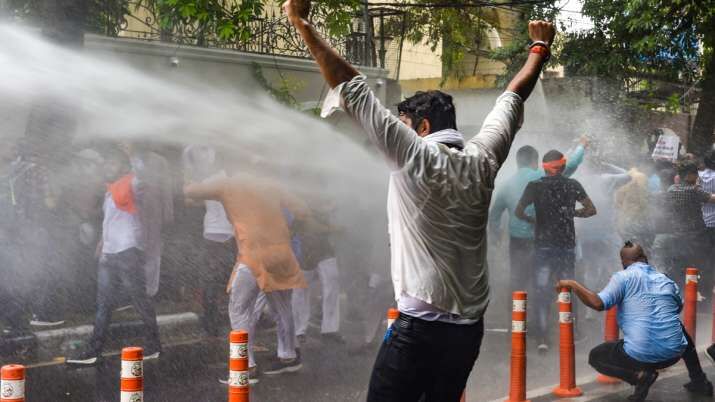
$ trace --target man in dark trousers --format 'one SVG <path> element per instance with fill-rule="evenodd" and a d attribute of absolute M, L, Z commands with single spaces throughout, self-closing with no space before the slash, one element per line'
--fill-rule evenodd
<path fill-rule="evenodd" d="M 533 42 L 526 63 L 497 101 L 478 134 L 468 142 L 457 129 L 455 108 L 451 96 L 439 91 L 420 92 L 398 105 L 399 116 L 393 114 L 381 104 L 362 75 L 323 40 L 309 21 L 310 1 L 290 0 L 283 4 L 289 20 L 300 34 L 317 62 L 331 90 L 324 107 L 328 112 L 340 106 L 363 128 L 368 138 L 386 158 L 393 171 L 390 177 L 388 204 L 389 229 L 392 259 L 391 270 L 400 316 L 386 335 L 373 370 L 367 397 L 368 401 L 413 402 L 425 395 L 427 401 L 458 402 L 479 352 L 484 330 L 483 316 L 489 301 L 488 272 L 486 262 L 486 229 L 490 202 L 496 176 L 507 156 L 523 116 L 523 104 L 533 90 L 543 66 L 548 58 L 555 31 L 553 24 L 541 21 L 531 22 L 528 31 Z"/>
<path fill-rule="evenodd" d="M 574 217 L 587 218 L 596 215 L 596 209 L 580 183 L 563 175 L 567 162 L 563 154 L 553 149 L 543 156 L 543 166 L 546 176 L 528 184 L 517 206 L 515 213 L 518 218 L 535 224 L 535 242 L 534 269 L 532 278 L 533 296 L 533 304 L 536 314 L 536 327 L 534 331 L 538 344 L 538 349 L 543 352 L 548 350 L 549 342 L 547 337 L 549 320 L 548 315 L 553 298 L 548 285 L 558 278 L 567 277 L 574 277 L 575 261 L 575 236 Z M 535 210 L 535 217 L 530 216 L 524 211 L 533 203 Z M 581 204 L 582 208 L 576 209 L 576 202 Z"/>
<path fill-rule="evenodd" d="M 587 307 L 601 312 L 617 305 L 619 326 L 625 338 L 616 342 L 607 342 L 596 347 L 590 352 L 589 364 L 602 374 L 620 379 L 635 386 L 635 393 L 629 397 L 629 401 L 644 401 L 652 384 L 657 380 L 659 370 L 672 366 L 682 358 L 686 365 L 691 381 L 684 386 L 688 391 L 707 396 L 713 396 L 713 387 L 702 370 L 694 343 L 681 324 L 680 315 L 683 306 L 678 287 L 673 281 L 650 265 L 642 247 L 627 241 L 621 252 L 621 259 L 624 270 L 613 274 L 607 286 L 598 295 L 574 280 L 565 279 L 557 281 L 557 289 L 570 288 Z"/>

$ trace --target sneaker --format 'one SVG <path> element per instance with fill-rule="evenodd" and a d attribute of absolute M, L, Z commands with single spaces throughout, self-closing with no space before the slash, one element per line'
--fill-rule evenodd
<path fill-rule="evenodd" d="M 301 334 L 296 336 L 298 343 L 298 344 L 302 345 L 306 344 L 307 340 L 307 338 L 305 334 Z"/>
<path fill-rule="evenodd" d="M 641 377 L 635 387 L 634 394 L 628 397 L 628 400 L 632 402 L 641 402 L 645 401 L 648 394 L 650 388 L 657 379 L 659 375 L 657 371 L 644 371 Z"/>
<path fill-rule="evenodd" d="M 84 366 L 93 366 L 99 363 L 102 358 L 101 353 L 99 353 L 90 349 L 87 349 L 73 357 L 65 359 L 65 363 L 69 365 Z"/>
<path fill-rule="evenodd" d="M 331 343 L 337 345 L 345 345 L 346 343 L 345 339 L 339 334 L 337 333 L 324 333 L 326 334 L 321 334 L 321 341 L 328 343 Z"/>
<path fill-rule="evenodd" d="M 686 384 L 684 384 L 684 388 L 690 392 L 709 397 L 713 395 L 713 385 L 708 379 L 703 379 L 699 381 L 692 381 Z"/>
<path fill-rule="evenodd" d="M 37 315 L 33 315 L 29 323 L 30 323 L 31 326 L 44 327 L 51 327 L 63 325 L 65 322 L 65 320 L 52 321 L 40 319 Z"/>
<path fill-rule="evenodd" d="M 263 372 L 263 374 L 268 375 L 276 375 L 284 373 L 291 373 L 299 371 L 302 367 L 302 362 L 299 356 L 293 359 L 286 359 L 286 360 L 278 358 L 272 362 L 268 369 Z"/>
<path fill-rule="evenodd" d="M 255 385 L 255 384 L 259 383 L 260 372 L 258 370 L 257 366 L 256 366 L 249 368 L 249 385 Z M 228 385 L 230 380 L 222 378 L 219 378 L 218 382 L 224 385 Z"/>
<path fill-rule="evenodd" d="M 715 364 L 715 343 L 706 349 L 706 355 L 710 361 L 714 364 Z"/>

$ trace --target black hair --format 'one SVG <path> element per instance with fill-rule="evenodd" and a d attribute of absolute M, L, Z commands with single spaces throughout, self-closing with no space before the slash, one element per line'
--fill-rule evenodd
<path fill-rule="evenodd" d="M 452 96 L 437 90 L 433 90 L 425 92 L 421 91 L 399 103 L 397 107 L 400 114 L 404 114 L 412 120 L 413 126 L 412 128 L 416 130 L 420 123 L 425 119 L 429 121 L 432 133 L 442 130 L 449 129 L 457 129 L 456 120 L 456 113 Z"/>
<path fill-rule="evenodd" d="M 561 160 L 564 156 L 562 153 L 556 150 L 550 150 L 544 155 L 543 160 L 544 163 L 549 162 Z"/>
<path fill-rule="evenodd" d="M 676 173 L 674 169 L 669 167 L 668 168 L 664 168 L 658 171 L 658 176 L 666 189 L 672 185 L 674 184 L 675 177 Z"/>
<path fill-rule="evenodd" d="M 711 149 L 705 153 L 704 158 L 703 157 L 704 164 L 708 169 L 712 169 L 715 170 L 715 149 Z"/>
<path fill-rule="evenodd" d="M 517 165 L 520 168 L 529 166 L 533 164 L 538 163 L 538 152 L 533 146 L 527 145 L 522 147 L 518 150 L 516 155 Z"/>
<path fill-rule="evenodd" d="M 678 164 L 677 169 L 678 175 L 683 179 L 689 174 L 698 174 L 698 166 L 696 162 L 691 160 L 683 160 Z"/>

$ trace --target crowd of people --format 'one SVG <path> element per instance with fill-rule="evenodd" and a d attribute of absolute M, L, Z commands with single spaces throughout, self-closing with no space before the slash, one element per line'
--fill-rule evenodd
<path fill-rule="evenodd" d="M 599 346 L 591 355 L 591 364 L 601 372 L 624 379 L 637 387 L 633 400 L 642 401 L 660 369 L 685 358 L 693 381 L 685 388 L 712 395 L 712 387 L 700 367 L 694 347 L 677 316 L 682 307 L 683 269 L 688 266 L 701 267 L 703 297 L 712 297 L 715 226 L 715 149 L 700 159 L 688 154 L 675 164 L 644 163 L 620 167 L 589 157 L 586 137 L 569 155 L 550 149 L 540 160 L 537 149 L 527 145 L 516 151 L 517 173 L 494 184 L 522 122 L 524 104 L 537 82 L 555 34 L 553 24 L 539 21 L 528 25 L 533 42 L 526 62 L 485 120 L 482 130 L 468 142 L 457 130 L 453 98 L 439 91 L 419 92 L 398 105 L 398 116 L 389 113 L 375 97 L 363 76 L 322 41 L 306 17 L 306 1 L 290 0 L 283 7 L 315 58 L 335 98 L 392 166 L 388 204 L 392 281 L 400 317 L 385 333 L 370 381 L 368 401 L 457 401 L 479 354 L 490 290 L 487 268 L 487 228 L 498 238 L 502 215 L 507 211 L 512 290 L 529 290 L 538 351 L 549 350 L 553 336 L 548 332 L 554 284 L 572 288 L 587 306 L 600 311 L 618 305 L 624 342 Z M 226 317 L 234 330 L 248 330 L 250 377 L 259 377 L 253 342 L 260 316 L 269 315 L 276 323 L 276 357 L 259 372 L 270 376 L 302 369 L 300 346 L 305 340 L 311 309 L 310 287 L 320 288 L 322 295 L 321 341 L 344 345 L 340 330 L 340 259 L 334 243 L 343 230 L 336 222 L 336 201 L 319 194 L 302 193 L 282 183 L 270 166 L 254 160 L 229 169 L 217 149 L 204 145 L 183 145 L 178 170 L 150 144 L 126 142 L 85 148 L 73 154 L 70 170 L 90 173 L 82 184 L 52 181 L 55 165 L 47 161 L 36 143 L 21 140 L 7 175 L 0 235 L 4 281 L 0 282 L 0 317 L 8 333 L 25 330 L 30 326 L 58 326 L 64 323 L 57 301 L 57 264 L 68 264 L 68 256 L 96 262 L 96 298 L 92 339 L 66 362 L 75 365 L 95 365 L 102 357 L 112 316 L 117 309 L 130 304 L 144 323 L 145 359 L 159 358 L 162 351 L 155 304 L 160 285 L 164 238 L 180 207 L 200 209 L 204 222 L 191 228 L 203 238 L 190 249 L 200 254 L 202 323 L 209 335 L 218 336 Z M 590 287 L 605 285 L 604 276 L 617 270 L 606 256 L 616 258 L 620 249 L 623 271 L 615 273 L 606 288 L 598 295 L 574 279 L 583 278 Z M 370 275 L 364 290 L 370 296 L 380 285 L 379 275 Z M 365 322 L 365 344 L 371 343 L 378 321 Z M 662 335 L 669 339 L 656 350 L 645 350 L 645 344 Z M 223 290 L 229 294 L 227 318 L 219 307 Z M 579 175 L 585 158 L 593 174 Z M 175 170 L 184 172 L 176 187 Z M 16 285 L 31 282 L 30 292 Z"/>

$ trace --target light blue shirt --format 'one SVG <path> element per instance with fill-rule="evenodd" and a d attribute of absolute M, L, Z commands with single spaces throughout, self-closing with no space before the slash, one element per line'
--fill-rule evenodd
<path fill-rule="evenodd" d="M 647 264 L 638 262 L 631 265 L 626 269 L 613 275 L 608 285 L 598 295 L 603 302 L 605 309 L 610 309 L 614 304 L 618 306 L 618 323 L 624 335 L 624 351 L 633 359 L 646 363 L 656 363 L 676 358 L 683 353 L 687 345 L 679 315 L 682 309 L 679 287 L 668 277 Z"/>
<path fill-rule="evenodd" d="M 511 237 L 530 239 L 534 239 L 534 228 L 532 224 L 516 217 L 515 212 L 518 203 L 528 183 L 540 179 L 546 175 L 542 168 L 537 170 L 526 167 L 522 167 L 511 177 L 497 187 L 494 195 L 490 212 L 490 226 L 493 231 L 497 230 L 501 221 L 501 217 L 506 209 L 509 213 L 509 232 Z M 584 147 L 579 145 L 568 158 L 566 167 L 564 172 L 564 176 L 569 177 L 574 174 L 579 165 L 583 162 L 584 156 Z M 524 212 L 529 216 L 534 216 L 534 208 L 531 204 Z"/>

